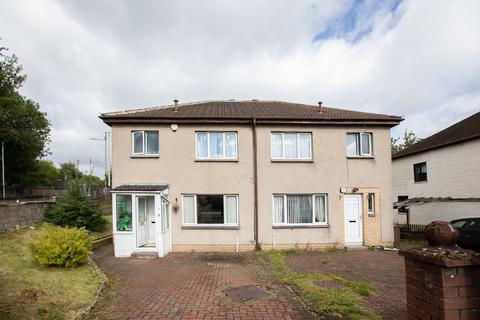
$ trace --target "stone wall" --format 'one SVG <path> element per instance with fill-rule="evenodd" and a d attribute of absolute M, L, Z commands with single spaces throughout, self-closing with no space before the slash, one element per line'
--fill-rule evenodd
<path fill-rule="evenodd" d="M 55 202 L 52 200 L 40 200 L 36 201 L 28 201 L 4 203 L 0 203 L 0 230 L 9 230 L 14 229 L 19 227 L 31 225 L 43 219 L 45 210 L 50 204 Z"/>

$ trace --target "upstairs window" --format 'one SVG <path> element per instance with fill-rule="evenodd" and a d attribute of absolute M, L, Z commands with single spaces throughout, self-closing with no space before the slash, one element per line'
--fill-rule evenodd
<path fill-rule="evenodd" d="M 159 156 L 159 135 L 158 131 L 132 131 L 132 154 L 136 155 Z"/>
<path fill-rule="evenodd" d="M 237 159 L 237 132 L 196 132 L 196 158 L 202 160 L 202 159 L 209 160 L 233 160 Z"/>
<path fill-rule="evenodd" d="M 367 157 L 373 155 L 372 150 L 372 133 L 361 132 L 363 133 L 347 133 L 347 155 L 353 157 L 360 157 L 364 156 Z"/>
<path fill-rule="evenodd" d="M 312 137 L 311 133 L 289 133 L 278 132 L 271 134 L 271 160 L 312 160 Z"/>
<path fill-rule="evenodd" d="M 420 182 L 427 181 L 427 163 L 425 162 L 420 163 L 414 164 L 414 181 L 416 182 Z"/>

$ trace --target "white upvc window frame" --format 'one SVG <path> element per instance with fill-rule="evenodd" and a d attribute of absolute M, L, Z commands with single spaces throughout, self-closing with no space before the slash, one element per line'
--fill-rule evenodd
<path fill-rule="evenodd" d="M 196 160 L 218 160 L 233 161 L 238 160 L 238 131 L 195 131 L 195 154 Z M 222 156 L 211 156 L 211 148 L 210 137 L 211 133 L 222 133 Z M 235 134 L 235 155 L 232 157 L 227 157 L 226 154 L 226 137 L 225 139 L 226 134 Z M 207 134 L 207 156 L 203 157 L 199 156 L 198 147 L 198 134 Z"/>
<path fill-rule="evenodd" d="M 210 227 L 235 226 L 239 226 L 239 194 L 205 194 L 182 194 L 182 226 L 203 226 Z M 223 196 L 223 200 L 224 212 L 223 211 L 224 219 L 224 223 L 222 224 L 198 223 L 197 204 L 197 195 L 219 195 Z M 227 216 L 225 211 L 226 209 L 226 205 L 227 197 L 236 197 L 236 223 L 226 223 Z M 185 222 L 184 201 L 184 197 L 194 197 L 194 217 L 195 223 L 189 223 Z"/>
<path fill-rule="evenodd" d="M 132 155 L 135 156 L 150 156 L 152 157 L 159 156 L 160 152 L 160 140 L 159 131 L 157 130 L 133 130 L 131 133 L 131 147 Z M 153 153 L 151 154 L 147 153 L 148 147 L 147 149 L 147 144 L 146 133 L 148 132 L 152 132 L 157 133 L 158 137 L 158 151 L 157 153 Z M 142 148 L 142 152 L 135 152 L 135 140 L 134 138 L 136 133 L 141 133 L 142 135 L 143 143 Z"/>
<path fill-rule="evenodd" d="M 287 194 L 277 193 L 272 195 L 272 225 L 277 227 L 282 226 L 293 226 L 291 227 L 300 226 L 328 226 L 328 193 L 319 193 L 309 194 L 311 193 L 303 194 Z M 295 195 L 312 196 L 312 223 L 287 223 L 288 216 L 287 209 L 287 195 Z M 315 197 L 322 196 L 325 198 L 325 222 L 315 222 Z M 275 200 L 274 202 L 275 197 L 279 197 L 283 196 L 284 219 L 283 223 L 275 222 Z"/>
<path fill-rule="evenodd" d="M 375 193 L 368 193 L 367 196 L 367 210 L 369 214 L 375 214 L 375 204 L 376 198 Z M 372 201 L 371 202 L 372 206 L 370 209 L 370 197 L 372 197 Z"/>
<path fill-rule="evenodd" d="M 348 149 L 346 149 L 347 151 L 347 157 L 373 157 L 373 133 L 371 132 L 347 132 L 346 136 L 354 134 L 356 137 L 356 141 L 358 148 L 358 153 L 354 155 L 352 155 L 348 154 Z M 362 136 L 365 136 L 364 135 L 368 136 L 369 140 L 369 153 L 363 153 L 362 148 Z"/>
<path fill-rule="evenodd" d="M 313 160 L 313 137 L 312 132 L 287 132 L 289 131 L 282 132 L 273 131 L 271 134 L 271 160 L 297 161 L 300 160 Z M 296 134 L 296 153 L 297 157 L 293 158 L 287 158 L 285 154 L 285 134 Z M 310 136 L 310 157 L 301 157 L 299 152 L 300 140 L 300 135 L 306 135 Z M 282 139 L 282 157 L 274 157 L 273 152 L 273 135 L 281 135 Z"/>

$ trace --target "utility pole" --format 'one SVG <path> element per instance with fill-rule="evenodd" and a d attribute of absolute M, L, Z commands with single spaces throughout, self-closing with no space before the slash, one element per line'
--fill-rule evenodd
<path fill-rule="evenodd" d="M 110 185 L 110 173 L 108 170 L 108 160 L 107 162 L 108 154 L 108 148 L 109 136 L 110 136 L 109 132 L 105 131 L 104 136 L 103 138 L 90 138 L 91 140 L 98 141 L 104 141 L 104 168 L 105 172 L 104 179 L 105 189 L 105 193 L 106 193 L 108 188 Z"/>
<path fill-rule="evenodd" d="M 4 156 L 4 142 L 2 141 L 1 151 L 2 155 L 2 192 L 3 200 L 7 199 L 6 198 L 5 183 L 5 173 Z"/>

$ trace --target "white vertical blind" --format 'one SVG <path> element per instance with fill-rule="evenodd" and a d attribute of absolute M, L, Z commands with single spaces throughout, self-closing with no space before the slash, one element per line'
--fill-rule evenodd
<path fill-rule="evenodd" d="M 323 195 L 319 195 L 315 196 L 315 222 L 319 223 L 324 222 L 326 222 L 326 201 L 325 203 L 326 197 Z"/>
<path fill-rule="evenodd" d="M 228 158 L 236 158 L 236 152 L 237 146 L 236 148 L 237 143 L 236 134 L 235 132 L 225 132 L 225 157 Z"/>
<path fill-rule="evenodd" d="M 195 197 L 193 196 L 183 196 L 183 207 L 184 223 L 189 224 L 194 224 L 195 222 Z"/>
<path fill-rule="evenodd" d="M 352 156 L 357 155 L 359 154 L 358 141 L 358 134 L 354 133 L 347 133 L 347 155 L 351 155 Z"/>
<path fill-rule="evenodd" d="M 159 136 L 158 132 L 145 132 L 146 138 L 146 153 L 149 154 L 158 154 L 159 152 Z"/>
<path fill-rule="evenodd" d="M 214 158 L 220 158 L 224 156 L 223 151 L 223 134 L 220 132 L 210 132 L 210 156 Z"/>
<path fill-rule="evenodd" d="M 289 159 L 293 159 L 298 157 L 297 154 L 297 134 L 295 133 L 285 133 L 284 136 L 284 140 L 285 158 Z"/>
<path fill-rule="evenodd" d="M 311 158 L 311 134 L 309 133 L 300 133 L 298 136 L 299 144 L 298 148 L 299 152 L 298 157 L 301 158 Z"/>
<path fill-rule="evenodd" d="M 144 142 L 143 131 L 133 132 L 134 148 L 133 153 L 136 154 L 140 154 L 144 152 Z"/>
<path fill-rule="evenodd" d="M 272 133 L 271 139 L 272 151 L 272 158 L 282 158 L 283 156 L 283 135 L 280 133 Z"/>
<path fill-rule="evenodd" d="M 284 197 L 283 195 L 281 196 L 274 196 L 274 219 L 274 223 L 283 223 L 285 222 L 284 217 Z"/>
<path fill-rule="evenodd" d="M 235 196 L 225 196 L 225 223 L 230 224 L 236 224 L 237 222 L 237 197 Z"/>
<path fill-rule="evenodd" d="M 312 199 L 311 195 L 287 195 L 287 223 L 312 223 Z"/>

